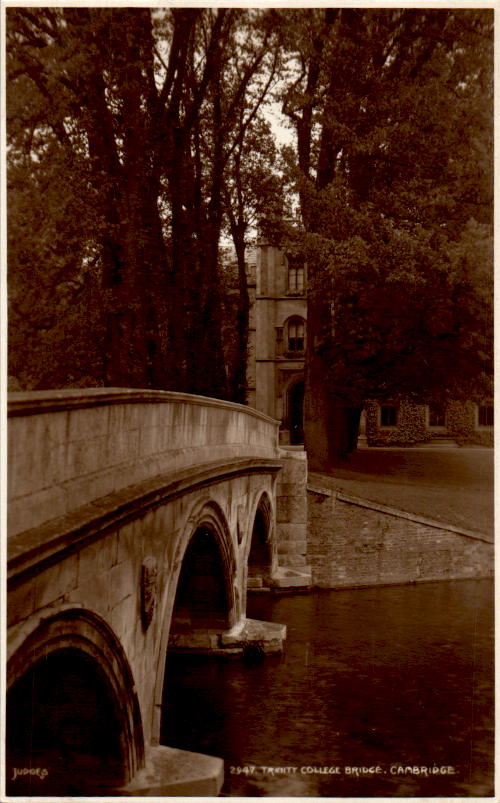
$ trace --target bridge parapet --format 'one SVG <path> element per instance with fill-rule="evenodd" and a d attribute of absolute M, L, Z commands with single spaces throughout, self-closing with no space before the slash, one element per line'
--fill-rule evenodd
<path fill-rule="evenodd" d="M 9 504 L 8 527 L 9 536 L 28 530 L 124 488 L 142 483 L 156 476 L 171 474 L 210 463 L 239 459 L 276 458 L 278 454 L 278 422 L 250 408 L 224 401 L 174 392 L 127 389 L 93 388 L 19 393 L 9 395 L 9 454 L 8 488 Z"/>

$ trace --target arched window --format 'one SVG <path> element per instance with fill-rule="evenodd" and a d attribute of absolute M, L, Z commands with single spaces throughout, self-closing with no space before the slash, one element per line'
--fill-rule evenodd
<path fill-rule="evenodd" d="M 291 318 L 287 325 L 287 351 L 291 353 L 300 353 L 304 352 L 305 346 L 305 321 L 300 318 Z"/>

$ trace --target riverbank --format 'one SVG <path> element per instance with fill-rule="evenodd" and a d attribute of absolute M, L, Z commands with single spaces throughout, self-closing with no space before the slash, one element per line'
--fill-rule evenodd
<path fill-rule="evenodd" d="M 485 448 L 456 448 L 430 449 L 414 448 L 360 449 L 353 453 L 349 461 L 337 465 L 327 474 L 310 472 L 310 480 L 328 488 L 339 490 L 372 501 L 486 535 L 494 535 L 494 450 Z"/>

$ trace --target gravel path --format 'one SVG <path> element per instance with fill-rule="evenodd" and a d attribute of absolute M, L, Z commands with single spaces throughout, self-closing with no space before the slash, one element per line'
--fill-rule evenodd
<path fill-rule="evenodd" d="M 329 474 L 310 473 L 310 480 L 316 479 L 322 484 L 363 498 L 485 534 L 493 534 L 494 521 L 493 514 L 494 493 L 493 480 L 494 449 L 466 448 L 420 449 L 416 448 L 398 449 L 360 449 L 352 455 L 350 461 L 333 468 Z"/>

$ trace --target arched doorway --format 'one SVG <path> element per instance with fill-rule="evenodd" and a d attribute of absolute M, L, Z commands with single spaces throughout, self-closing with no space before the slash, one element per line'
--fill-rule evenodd
<path fill-rule="evenodd" d="M 292 385 L 288 391 L 288 419 L 290 431 L 290 443 L 294 445 L 302 444 L 304 441 L 304 381 L 300 380 Z"/>
<path fill-rule="evenodd" d="M 39 658 L 11 687 L 7 696 L 7 794 L 29 796 L 59 796 L 111 794 L 126 781 L 126 764 L 117 701 L 104 674 L 93 657 L 82 650 L 71 647 L 56 650 Z"/>

